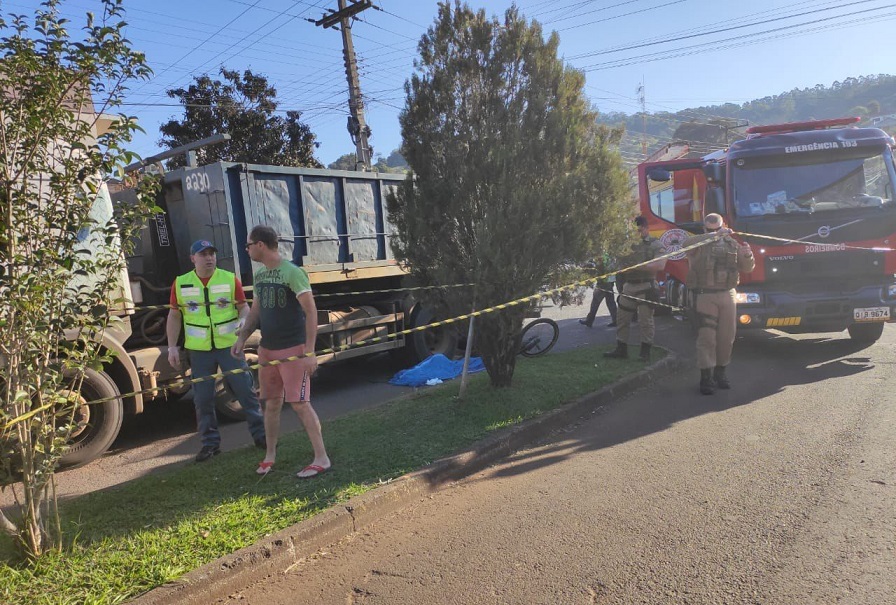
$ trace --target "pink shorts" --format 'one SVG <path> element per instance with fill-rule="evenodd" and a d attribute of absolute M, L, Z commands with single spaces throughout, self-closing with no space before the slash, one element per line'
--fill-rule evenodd
<path fill-rule="evenodd" d="M 285 393 L 285 402 L 310 401 L 310 376 L 301 368 L 302 359 L 298 359 L 271 366 L 263 366 L 259 368 L 260 395 L 262 399 L 283 397 Z M 303 356 L 305 352 L 305 344 L 284 349 L 274 350 L 258 347 L 258 362 L 263 364 L 271 361 L 285 359 L 290 357 Z"/>

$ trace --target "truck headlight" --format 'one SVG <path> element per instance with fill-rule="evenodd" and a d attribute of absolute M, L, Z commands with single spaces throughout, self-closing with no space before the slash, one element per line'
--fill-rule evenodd
<path fill-rule="evenodd" d="M 745 292 L 736 292 L 735 300 L 737 304 L 759 304 L 761 301 L 759 293 Z"/>
<path fill-rule="evenodd" d="M 887 293 L 887 297 L 890 298 L 896 298 L 896 284 L 892 284 L 888 286 Z"/>

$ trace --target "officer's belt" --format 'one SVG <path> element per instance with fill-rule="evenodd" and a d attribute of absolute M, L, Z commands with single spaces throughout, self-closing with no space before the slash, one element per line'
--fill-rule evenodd
<path fill-rule="evenodd" d="M 697 294 L 727 292 L 731 290 L 731 288 L 696 288 L 691 291 Z"/>

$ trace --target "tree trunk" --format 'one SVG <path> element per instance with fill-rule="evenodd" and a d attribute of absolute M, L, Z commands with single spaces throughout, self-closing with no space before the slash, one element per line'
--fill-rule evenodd
<path fill-rule="evenodd" d="M 512 386 L 512 380 L 519 347 L 519 337 L 523 314 L 522 310 L 509 309 L 502 312 L 489 316 L 482 321 L 479 336 L 479 340 L 483 361 L 490 378 L 491 385 L 496 388 L 504 388 Z"/>

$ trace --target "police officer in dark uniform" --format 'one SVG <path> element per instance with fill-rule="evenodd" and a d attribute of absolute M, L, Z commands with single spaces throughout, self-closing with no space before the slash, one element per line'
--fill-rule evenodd
<path fill-rule="evenodd" d="M 662 258 L 637 268 L 625 271 L 619 276 L 624 278 L 624 284 L 618 304 L 617 318 L 617 345 L 615 350 L 604 354 L 607 358 L 628 358 L 628 341 L 631 324 L 636 313 L 639 319 L 641 345 L 639 359 L 643 361 L 649 361 L 655 330 L 653 317 L 654 309 L 649 301 L 657 296 L 657 288 L 655 280 L 656 273 L 665 267 L 666 259 Z M 649 234 L 647 219 L 639 215 L 635 220 L 640 240 L 633 246 L 631 253 L 619 261 L 620 266 L 627 267 L 655 259 L 665 253 L 662 244 Z"/>
<path fill-rule="evenodd" d="M 688 288 L 696 297 L 696 311 L 698 324 L 697 349 L 697 360 L 701 375 L 699 385 L 700 392 L 705 395 L 713 394 L 716 388 L 729 389 L 730 383 L 726 374 L 726 367 L 730 361 L 736 330 L 736 287 L 739 282 L 739 272 L 751 272 L 755 267 L 755 260 L 749 245 L 739 243 L 731 237 L 731 230 L 724 227 L 723 219 L 719 214 L 711 213 L 704 218 L 705 234 L 692 236 L 684 241 L 683 248 L 708 239 L 712 242 L 687 252 L 689 270 L 686 282 Z"/>
<path fill-rule="evenodd" d="M 606 305 L 611 317 L 611 322 L 606 327 L 616 327 L 617 303 L 613 291 L 614 283 L 616 279 L 615 275 L 607 275 L 595 283 L 591 306 L 586 318 L 579 320 L 579 323 L 591 328 L 595 319 L 597 312 L 602 301 L 606 300 Z M 602 276 L 615 269 L 614 263 L 609 259 L 607 255 L 604 255 L 599 262 L 595 262 L 594 266 L 598 273 Z"/>

